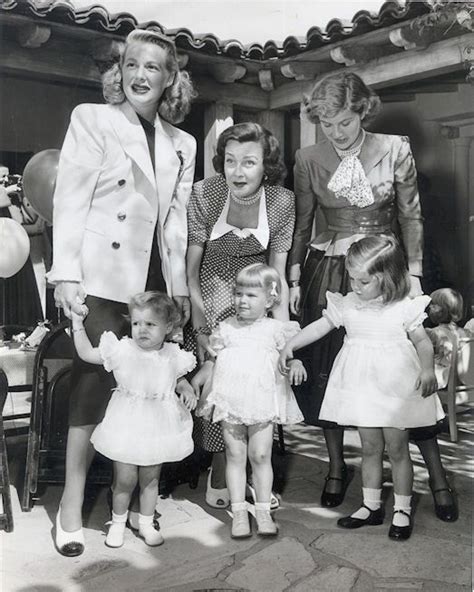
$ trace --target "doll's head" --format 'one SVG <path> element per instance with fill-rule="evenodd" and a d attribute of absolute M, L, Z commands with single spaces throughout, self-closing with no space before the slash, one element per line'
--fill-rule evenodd
<path fill-rule="evenodd" d="M 139 347 L 146 350 L 160 349 L 164 341 L 179 327 L 181 320 L 181 316 L 176 306 L 171 298 L 164 293 L 155 291 L 148 291 L 135 295 L 128 304 L 131 326 L 132 338 Z"/>
<path fill-rule="evenodd" d="M 362 300 L 369 300 L 382 296 L 384 304 L 401 300 L 409 294 L 410 288 L 410 281 L 404 253 L 396 239 L 391 236 L 379 235 L 365 237 L 351 245 L 346 256 L 345 264 L 351 280 L 352 288 Z"/>
<path fill-rule="evenodd" d="M 450 288 L 442 288 L 437 290 L 436 290 L 430 295 L 431 299 L 431 302 L 428 309 L 428 314 L 431 321 L 436 325 L 453 322 L 457 323 L 463 316 L 463 296 L 458 292 Z"/>
<path fill-rule="evenodd" d="M 256 320 L 265 316 L 272 308 L 280 303 L 281 299 L 281 280 L 278 271 L 272 267 L 262 263 L 256 263 L 243 268 L 236 276 L 234 291 L 234 300 L 237 317 L 242 320 Z"/>

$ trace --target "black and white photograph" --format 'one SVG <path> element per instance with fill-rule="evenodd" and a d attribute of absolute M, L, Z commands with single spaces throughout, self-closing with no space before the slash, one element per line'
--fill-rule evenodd
<path fill-rule="evenodd" d="M 473 592 L 474 437 L 474 0 L 0 0 L 0 589 L 11 592 Z"/>

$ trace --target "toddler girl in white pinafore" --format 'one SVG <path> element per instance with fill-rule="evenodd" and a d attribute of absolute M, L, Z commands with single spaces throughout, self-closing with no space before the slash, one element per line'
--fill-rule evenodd
<path fill-rule="evenodd" d="M 301 422 L 303 418 L 289 383 L 299 384 L 304 376 L 304 369 L 300 361 L 293 361 L 288 377 L 278 371 L 279 352 L 290 337 L 300 330 L 297 322 L 278 320 L 267 316 L 271 309 L 280 302 L 281 283 L 278 271 L 264 264 L 258 263 L 248 266 L 237 274 L 234 295 L 236 316 L 220 323 L 210 338 L 210 346 L 215 354 L 215 359 L 205 363 L 214 365 L 211 384 L 207 394 L 203 393 L 197 414 L 221 422 L 226 450 L 226 479 L 230 497 L 233 516 L 232 537 L 241 538 L 251 536 L 251 531 L 245 499 L 247 457 L 250 461 L 256 493 L 255 505 L 258 534 L 268 536 L 277 535 L 277 527 L 270 515 L 270 499 L 273 481 L 271 457 L 274 423 L 291 424 Z"/>

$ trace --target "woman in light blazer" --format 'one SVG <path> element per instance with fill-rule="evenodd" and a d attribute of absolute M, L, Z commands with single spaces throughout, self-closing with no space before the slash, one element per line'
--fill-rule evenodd
<path fill-rule="evenodd" d="M 147 290 L 163 290 L 175 299 L 186 323 L 189 316 L 189 307 L 185 265 L 187 242 L 186 208 L 193 180 L 196 149 L 195 138 L 170 124 L 182 121 L 189 110 L 194 93 L 187 73 L 179 71 L 175 46 L 169 39 L 152 30 L 134 30 L 127 38 L 120 62 L 104 75 L 104 96 L 108 104 L 82 104 L 74 109 L 61 153 L 54 199 L 53 230 L 53 265 L 47 279 L 56 285 L 55 300 L 69 318 L 72 309 L 80 315 L 85 303 L 88 311 L 84 326 L 94 346 L 105 330 L 114 331 L 120 338 L 126 331 L 124 318 L 131 295 Z M 66 482 L 56 521 L 56 547 L 62 555 L 77 556 L 84 550 L 81 513 L 86 475 L 93 453 L 89 440 L 95 425 L 101 421 L 114 384 L 101 366 L 89 365 L 76 357 L 73 364 L 66 463 Z"/>

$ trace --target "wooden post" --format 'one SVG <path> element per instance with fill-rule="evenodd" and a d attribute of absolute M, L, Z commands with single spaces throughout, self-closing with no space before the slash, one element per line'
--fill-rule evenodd
<path fill-rule="evenodd" d="M 264 110 L 259 113 L 258 122 L 264 127 L 270 131 L 276 138 L 279 141 L 281 153 L 284 154 L 284 138 L 285 134 L 284 123 L 284 112 L 271 110 Z"/>
<path fill-rule="evenodd" d="M 459 252 L 458 275 L 463 288 L 463 292 L 467 295 L 469 291 L 469 284 L 473 281 L 472 260 L 473 238 L 473 233 L 470 227 L 472 224 L 473 207 L 470 198 L 470 164 L 472 157 L 472 137 L 460 137 L 453 140 L 455 147 L 454 176 L 456 187 L 457 200 L 456 233 L 459 239 Z"/>
<path fill-rule="evenodd" d="M 310 146 L 316 143 L 318 138 L 318 133 L 317 126 L 309 121 L 305 113 L 300 110 L 300 148 Z"/>
<path fill-rule="evenodd" d="M 218 138 L 221 132 L 233 125 L 233 107 L 230 103 L 217 102 L 208 105 L 205 110 L 204 123 L 205 128 L 204 131 L 205 135 L 204 144 L 204 174 L 206 178 L 214 175 L 215 171 L 212 163 L 212 159 L 215 153 Z"/>

